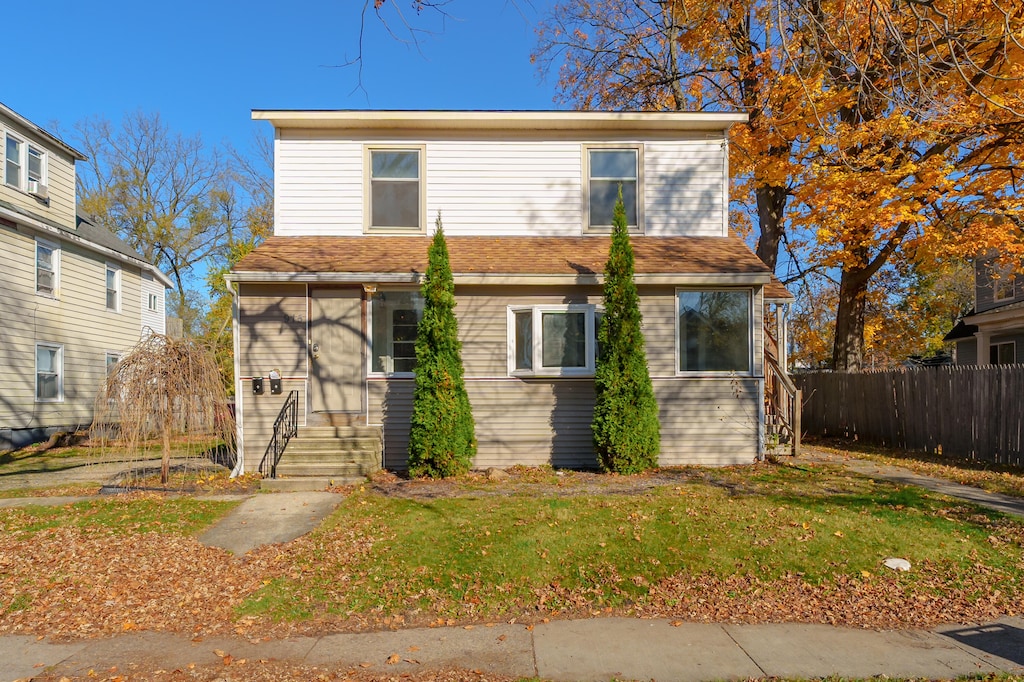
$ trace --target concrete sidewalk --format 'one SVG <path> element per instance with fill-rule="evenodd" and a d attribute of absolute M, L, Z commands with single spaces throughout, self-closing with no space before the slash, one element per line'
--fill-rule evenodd
<path fill-rule="evenodd" d="M 105 639 L 56 644 L 20 636 L 0 637 L 0 680 L 15 680 L 44 674 L 49 678 L 84 676 L 91 670 L 129 670 L 133 664 L 140 675 L 146 671 L 184 669 L 188 666 L 223 666 L 223 655 L 245 660 L 252 670 L 264 660 L 393 675 L 441 668 L 462 668 L 486 673 L 557 680 L 708 680 L 730 678 L 790 677 L 809 678 L 832 676 L 867 678 L 879 675 L 941 679 L 988 673 L 1024 674 L 1024 620 L 1009 618 L 980 627 L 948 626 L 931 631 L 876 631 L 793 624 L 753 625 L 697 624 L 663 620 L 600 618 L 580 621 L 557 621 L 532 627 L 505 624 L 462 628 L 415 629 L 361 634 L 336 634 L 255 643 L 241 638 L 209 638 L 196 642 L 183 635 L 151 632 L 132 633 Z M 229 669 L 231 679 L 245 679 L 245 666 Z"/>

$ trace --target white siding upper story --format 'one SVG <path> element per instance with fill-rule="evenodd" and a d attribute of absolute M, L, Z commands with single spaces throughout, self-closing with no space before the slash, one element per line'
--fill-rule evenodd
<path fill-rule="evenodd" d="M 143 272 L 141 282 L 140 308 L 141 312 L 141 335 L 144 337 L 151 333 L 166 334 L 165 295 L 166 291 L 164 285 L 156 280 L 151 273 Z"/>
<path fill-rule="evenodd" d="M 422 150 L 425 232 L 431 232 L 439 211 L 448 235 L 495 235 L 578 236 L 586 232 L 587 155 L 590 148 L 626 148 L 639 150 L 639 183 L 642 196 L 639 232 L 652 236 L 727 236 L 728 178 L 728 147 L 724 129 L 638 132 L 595 130 L 523 131 L 406 131 L 401 134 L 383 131 L 277 127 L 275 145 L 275 234 L 279 236 L 311 235 L 352 236 L 366 232 L 367 150 L 380 147 Z"/>

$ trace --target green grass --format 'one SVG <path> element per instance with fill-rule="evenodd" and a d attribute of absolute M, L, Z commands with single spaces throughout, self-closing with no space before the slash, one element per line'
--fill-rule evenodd
<path fill-rule="evenodd" d="M 13 533 L 33 533 L 45 529 L 63 527 L 88 528 L 102 528 L 124 533 L 168 533 L 190 535 L 200 532 L 237 505 L 237 501 L 220 501 L 200 500 L 184 498 L 134 497 L 121 497 L 101 498 L 60 507 L 48 506 L 30 506 L 19 508 L 0 509 L 0 532 Z"/>
<path fill-rule="evenodd" d="M 643 599 L 654 582 L 680 573 L 721 577 L 748 573 L 766 581 L 796 574 L 812 585 L 828 582 L 839 576 L 861 576 L 886 571 L 879 565 L 887 557 L 906 557 L 916 565 L 927 561 L 953 576 L 970 574 L 979 563 L 1007 573 L 1024 585 L 1021 544 L 992 545 L 992 517 L 919 489 L 875 482 L 830 468 L 765 467 L 702 471 L 700 482 L 660 488 L 643 495 L 516 495 L 505 497 L 467 495 L 426 501 L 389 498 L 363 491 L 346 499 L 289 576 L 276 579 L 242 608 L 245 613 L 303 619 L 318 614 L 433 612 L 442 615 L 502 616 L 542 600 L 546 609 L 580 608 L 580 594 L 592 608 L 618 608 Z"/>

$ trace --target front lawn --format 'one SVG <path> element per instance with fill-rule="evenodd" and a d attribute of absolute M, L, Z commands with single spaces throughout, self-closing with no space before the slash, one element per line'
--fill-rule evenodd
<path fill-rule="evenodd" d="M 616 613 L 678 617 L 689 620 L 788 621 L 830 622 L 874 626 L 923 625 L 975 615 L 981 619 L 1016 609 L 1024 594 L 1024 526 L 918 489 L 876 482 L 829 467 L 763 466 L 717 470 L 693 468 L 679 484 L 651 487 L 640 493 L 605 492 L 589 483 L 581 493 L 565 483 L 521 489 L 504 482 L 483 486 L 477 481 L 449 485 L 452 495 L 416 495 L 418 483 L 409 483 L 405 494 L 384 494 L 369 487 L 352 494 L 325 526 L 302 543 L 289 569 L 244 603 L 242 613 L 295 621 L 330 623 L 336 626 L 454 623 Z M 901 575 L 881 565 L 887 557 L 908 558 L 914 569 Z M 603 477 L 611 482 L 631 477 Z"/>
<path fill-rule="evenodd" d="M 235 632 L 255 637 L 444 624 L 470 625 L 500 621 L 530 624 L 546 619 L 610 614 L 711 622 L 809 622 L 871 627 L 925 627 L 945 622 L 983 622 L 1005 615 L 1019 615 L 1024 596 L 1024 524 L 917 488 L 880 483 L 826 464 L 791 466 L 765 464 L 727 469 L 668 469 L 642 476 L 616 476 L 518 468 L 506 482 L 472 474 L 454 481 L 405 481 L 383 478 L 346 491 L 336 512 L 317 530 L 288 544 L 260 547 L 241 558 L 197 542 L 195 534 L 229 508 L 221 502 L 136 495 L 55 508 L 0 509 L 0 633 L 49 634 L 77 637 L 139 629 L 171 630 L 195 634 Z M 912 571 L 900 574 L 881 565 L 890 556 L 910 560 Z"/>

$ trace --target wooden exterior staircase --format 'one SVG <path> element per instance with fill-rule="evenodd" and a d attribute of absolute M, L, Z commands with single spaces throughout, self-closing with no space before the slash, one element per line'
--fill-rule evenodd
<path fill-rule="evenodd" d="M 801 415 L 802 395 L 779 361 L 779 349 L 770 329 L 765 325 L 765 453 L 769 455 L 778 455 L 785 454 L 797 456 L 800 450 L 801 430 Z"/>

